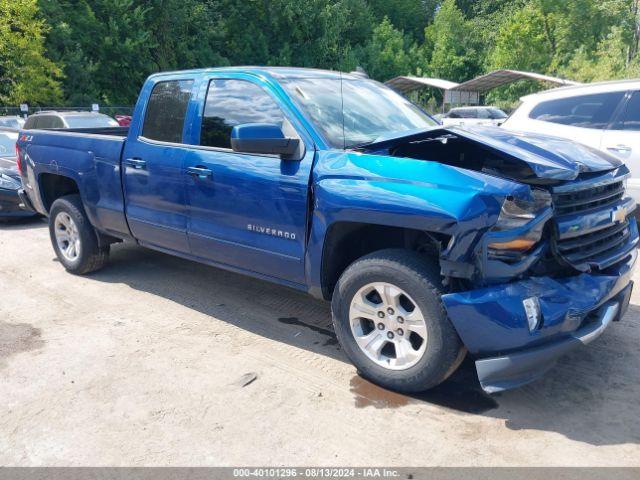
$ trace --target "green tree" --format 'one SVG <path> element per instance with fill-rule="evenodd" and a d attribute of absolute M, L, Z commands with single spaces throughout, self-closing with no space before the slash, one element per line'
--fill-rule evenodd
<path fill-rule="evenodd" d="M 227 58 L 221 53 L 222 29 L 222 12 L 214 11 L 208 8 L 205 2 L 195 0 L 138 0 L 138 8 L 145 8 L 144 23 L 150 39 L 150 53 L 155 70 L 163 71 L 207 66 L 211 67 L 228 64 Z"/>
<path fill-rule="evenodd" d="M 636 74 L 640 36 L 640 0 L 72 0 L 0 0 L 0 78 L 0 101 L 14 103 L 18 98 L 47 103 L 60 98 L 60 83 L 65 102 L 86 105 L 95 101 L 108 104 L 132 104 L 146 75 L 158 71 L 221 65 L 285 65 L 350 70 L 360 65 L 373 77 L 382 80 L 398 75 L 411 73 L 462 81 L 488 70 L 503 68 L 528 70 L 586 80 L 627 77 Z M 521 83 L 491 92 L 487 100 L 511 101 L 538 85 Z"/>
<path fill-rule="evenodd" d="M 205 2 L 197 0 L 63 0 L 54 2 L 41 0 L 41 9 L 51 28 L 46 41 L 52 58 L 63 66 L 66 77 L 64 92 L 67 102 L 78 105 L 86 105 L 93 102 L 128 105 L 133 103 L 145 78 L 153 72 L 196 67 L 224 65 L 229 62 L 220 53 L 221 38 L 220 17 L 208 9 Z"/>
<path fill-rule="evenodd" d="M 47 31 L 44 23 L 38 16 L 38 8 L 35 0 L 0 0 L 0 102 L 14 105 L 20 103 L 41 104 L 51 104 L 61 100 L 61 91 L 59 81 L 62 72 L 52 61 L 45 57 L 44 39 L 43 34 Z"/>
<path fill-rule="evenodd" d="M 362 65 L 369 76 L 378 80 L 384 81 L 399 75 L 406 75 L 411 73 L 412 69 L 411 57 L 407 51 L 405 38 L 402 31 L 396 30 L 391 23 L 389 19 L 385 17 L 380 25 L 375 27 L 370 42 L 364 47 Z"/>
<path fill-rule="evenodd" d="M 267 2 L 262 0 L 248 0 L 241 2 L 234 0 L 210 0 L 209 12 L 217 12 L 223 17 L 224 39 L 222 48 L 231 64 L 249 64 L 286 65 L 325 68 L 354 68 L 356 63 L 354 51 L 357 47 L 362 47 L 371 35 L 373 20 L 366 0 L 272 0 Z"/>
<path fill-rule="evenodd" d="M 133 102 L 143 80 L 151 71 L 150 50 L 152 43 L 144 21 L 147 11 L 130 0 L 66 0 L 58 2 L 41 1 L 42 11 L 51 28 L 46 42 L 52 59 L 63 66 L 66 79 L 63 88 L 67 102 L 83 105 L 93 102 L 117 104 Z"/>
<path fill-rule="evenodd" d="M 549 20 L 542 11 L 537 8 L 532 2 L 518 10 L 501 25 L 495 39 L 495 44 L 488 55 L 488 65 L 490 69 L 498 69 L 503 68 L 542 72 L 546 72 L 551 64 L 554 51 L 554 41 L 549 39 L 549 35 L 547 27 Z"/>
<path fill-rule="evenodd" d="M 440 0 L 367 0 L 376 21 L 381 23 L 386 17 L 396 29 L 402 31 L 414 41 L 419 41 L 423 38 L 425 26 L 432 22 Z"/>
<path fill-rule="evenodd" d="M 471 26 L 457 6 L 455 0 L 444 0 L 436 14 L 433 23 L 425 29 L 425 45 L 432 46 L 431 50 L 423 49 L 425 72 L 432 76 L 454 81 L 462 81 L 470 78 L 478 72 L 479 64 L 476 54 L 476 46 L 473 39 Z"/>
<path fill-rule="evenodd" d="M 629 47 L 629 43 L 624 32 L 621 27 L 613 27 L 609 35 L 599 43 L 593 55 L 584 48 L 579 48 L 574 56 L 563 72 L 568 77 L 584 82 L 590 82 L 622 78 L 631 78 L 640 76 L 640 63 L 637 58 L 633 58 L 629 63 L 627 55 Z"/>

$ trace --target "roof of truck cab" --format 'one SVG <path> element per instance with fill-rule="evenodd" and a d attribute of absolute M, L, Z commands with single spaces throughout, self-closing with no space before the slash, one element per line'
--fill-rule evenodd
<path fill-rule="evenodd" d="M 266 74 L 276 79 L 287 78 L 316 78 L 337 79 L 341 77 L 344 79 L 362 79 L 363 77 L 359 74 L 354 74 L 330 70 L 296 67 L 271 67 L 249 66 L 236 66 L 232 67 L 222 67 L 163 72 L 151 75 L 149 78 L 154 78 L 166 76 L 173 76 L 183 74 L 195 75 L 207 73 L 221 72 L 236 73 L 246 73 L 260 75 Z"/>

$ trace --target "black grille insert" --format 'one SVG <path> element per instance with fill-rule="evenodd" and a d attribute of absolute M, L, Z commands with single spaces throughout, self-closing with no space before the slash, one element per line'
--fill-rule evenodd
<path fill-rule="evenodd" d="M 624 185 L 623 181 L 616 181 L 605 185 L 596 186 L 564 193 L 557 193 L 553 195 L 554 206 L 556 214 L 561 215 L 585 211 L 615 203 L 624 196 Z"/>
<path fill-rule="evenodd" d="M 626 242 L 630 234 L 629 221 L 625 220 L 623 223 L 615 224 L 599 230 L 574 238 L 563 240 L 556 240 L 556 248 L 559 254 L 566 260 L 573 265 L 577 265 L 585 263 L 593 263 L 598 264 L 603 261 L 613 252 L 619 249 L 624 242 Z"/>

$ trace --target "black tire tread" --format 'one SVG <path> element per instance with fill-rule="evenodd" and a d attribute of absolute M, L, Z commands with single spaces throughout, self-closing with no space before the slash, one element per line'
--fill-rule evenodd
<path fill-rule="evenodd" d="M 340 321 L 341 306 L 337 304 L 343 301 L 340 295 L 340 289 L 343 283 L 347 282 L 350 276 L 373 266 L 382 267 L 391 272 L 395 272 L 405 275 L 411 275 L 422 284 L 428 293 L 423 300 L 432 304 L 433 308 L 439 312 L 440 324 L 442 331 L 442 351 L 440 355 L 442 361 L 434 368 L 432 373 L 425 378 L 420 371 L 410 377 L 382 382 L 377 379 L 378 375 L 373 375 L 368 366 L 358 365 L 349 354 L 348 349 L 343 349 L 355 364 L 362 376 L 394 390 L 409 393 L 427 390 L 437 385 L 443 381 L 455 371 L 464 358 L 466 351 L 447 315 L 446 311 L 440 297 L 444 292 L 437 260 L 410 250 L 400 249 L 384 249 L 364 256 L 352 263 L 344 272 L 335 288 L 332 304 L 333 317 L 334 328 L 338 335 L 339 327 L 336 323 Z"/>
<path fill-rule="evenodd" d="M 66 269 L 71 273 L 79 275 L 84 275 L 102 269 L 108 262 L 110 250 L 110 245 L 100 247 L 98 240 L 97 233 L 87 217 L 79 194 L 73 194 L 61 197 L 55 200 L 50 209 L 51 219 L 53 222 L 53 215 L 59 210 L 63 210 L 73 216 L 78 229 L 84 237 L 82 248 L 85 253 L 79 265 L 75 268 L 70 268 L 63 263 Z M 57 254 L 57 249 L 52 226 L 50 226 L 51 239 Z"/>

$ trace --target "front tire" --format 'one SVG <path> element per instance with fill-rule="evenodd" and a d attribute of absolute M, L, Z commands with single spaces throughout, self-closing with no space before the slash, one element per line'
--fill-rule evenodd
<path fill-rule="evenodd" d="M 108 261 L 110 245 L 103 246 L 99 245 L 97 233 L 87 218 L 79 195 L 68 195 L 55 200 L 50 209 L 49 224 L 50 235 L 54 250 L 59 260 L 68 272 L 80 275 L 89 273 L 101 269 Z"/>
<path fill-rule="evenodd" d="M 413 251 L 390 249 L 376 252 L 361 258 L 348 267 L 339 279 L 334 291 L 332 302 L 333 323 L 337 337 L 345 352 L 363 377 L 386 388 L 402 392 L 417 392 L 427 390 L 439 384 L 455 371 L 464 358 L 465 350 L 453 326 L 447 316 L 440 298 L 443 293 L 437 264 L 430 259 Z"/>

